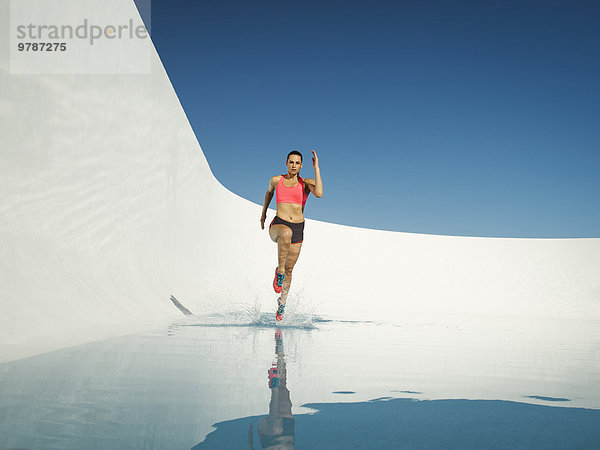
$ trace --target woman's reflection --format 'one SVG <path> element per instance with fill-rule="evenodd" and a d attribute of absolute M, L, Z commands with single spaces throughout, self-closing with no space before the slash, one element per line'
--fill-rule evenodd
<path fill-rule="evenodd" d="M 291 411 L 292 404 L 290 398 L 290 394 L 287 388 L 286 377 L 287 376 L 283 340 L 282 330 L 278 328 L 275 334 L 275 346 L 276 360 L 268 371 L 269 385 L 271 392 L 271 399 L 269 405 L 269 416 L 259 419 L 258 428 L 259 440 L 263 449 L 294 449 L 294 430 L 295 420 Z"/>

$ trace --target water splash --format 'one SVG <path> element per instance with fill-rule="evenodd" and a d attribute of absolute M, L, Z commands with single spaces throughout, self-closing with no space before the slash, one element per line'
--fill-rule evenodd
<path fill-rule="evenodd" d="M 275 318 L 275 311 L 262 311 L 259 304 L 234 304 L 229 306 L 226 311 L 217 313 L 198 315 L 191 315 L 177 323 L 181 326 L 224 327 L 259 327 L 270 328 L 274 327 L 291 328 L 295 328 L 308 330 L 316 328 L 315 322 L 318 323 L 320 318 L 314 316 L 312 312 L 306 313 L 296 305 L 290 305 L 286 310 L 283 321 L 277 322 Z"/>

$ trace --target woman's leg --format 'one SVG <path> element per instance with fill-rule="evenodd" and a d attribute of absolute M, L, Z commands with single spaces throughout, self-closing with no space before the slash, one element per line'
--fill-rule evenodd
<path fill-rule="evenodd" d="M 283 282 L 281 298 L 281 303 L 285 306 L 288 293 L 291 285 L 292 279 L 292 272 L 295 265 L 298 259 L 302 245 L 302 241 L 297 243 L 291 244 L 290 243 L 284 265 L 285 269 L 285 277 Z"/>
<path fill-rule="evenodd" d="M 272 240 L 278 244 L 278 272 L 282 275 L 284 272 L 286 267 L 285 263 L 291 245 L 292 231 L 288 226 L 280 224 L 270 225 L 269 234 Z"/>

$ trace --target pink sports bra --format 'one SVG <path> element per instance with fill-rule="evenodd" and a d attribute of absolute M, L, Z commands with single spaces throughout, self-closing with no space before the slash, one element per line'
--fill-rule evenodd
<path fill-rule="evenodd" d="M 305 191 L 304 186 L 303 180 L 299 175 L 298 178 L 299 182 L 295 185 L 291 187 L 288 187 L 283 184 L 284 176 L 282 176 L 279 181 L 276 187 L 276 203 L 289 203 L 301 205 L 304 207 L 308 196 Z"/>

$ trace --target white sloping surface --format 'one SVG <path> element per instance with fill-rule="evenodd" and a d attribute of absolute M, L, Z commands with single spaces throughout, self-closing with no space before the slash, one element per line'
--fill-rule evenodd
<path fill-rule="evenodd" d="M 3 57 L 0 85 L 0 133 L 3 137 L 0 165 L 0 278 L 2 293 L 0 300 L 0 360 L 12 359 L 136 330 L 149 324 L 181 315 L 168 300 L 172 293 L 195 313 L 221 311 L 240 303 L 273 309 L 274 297 L 270 284 L 275 261 L 275 247 L 258 225 L 261 207 L 230 193 L 215 180 L 159 59 L 152 48 L 152 75 L 11 76 L 7 73 L 8 61 Z M 409 234 L 360 229 L 308 220 L 301 258 L 295 270 L 292 301 L 298 308 L 348 318 L 391 320 L 409 313 L 516 315 L 600 319 L 600 239 L 550 240 L 469 238 Z M 123 0 L 115 18 L 137 15 L 133 2 Z M 313 201 L 327 201 L 327 168 L 323 168 L 325 179 L 325 198 L 308 200 L 307 214 Z"/>

